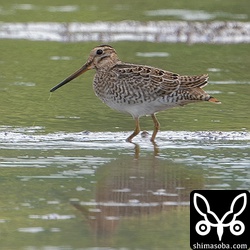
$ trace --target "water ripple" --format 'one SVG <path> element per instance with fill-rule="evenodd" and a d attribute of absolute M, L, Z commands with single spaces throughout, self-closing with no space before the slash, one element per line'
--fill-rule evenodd
<path fill-rule="evenodd" d="M 67 150 L 74 149 L 72 150 L 81 149 L 93 149 L 97 150 L 104 149 L 131 148 L 135 145 L 125 142 L 125 140 L 128 136 L 130 132 L 89 132 L 87 131 L 71 133 L 63 132 L 58 132 L 46 134 L 39 134 L 39 130 L 37 127 L 20 128 L 0 127 L 0 147 L 3 149 L 56 149 Z M 206 148 L 210 149 L 215 147 L 238 148 L 249 148 L 250 146 L 248 143 L 237 143 L 237 141 L 250 141 L 250 132 L 227 131 L 229 132 L 221 131 L 197 131 L 193 132 L 187 131 L 162 131 L 158 133 L 157 144 L 162 148 Z M 139 137 L 135 139 L 135 143 L 139 143 L 142 148 L 151 149 L 152 145 L 147 138 L 143 138 Z M 39 129 L 43 131 L 43 127 Z M 21 159 L 23 164 L 24 159 Z"/>
<path fill-rule="evenodd" d="M 3 149 L 25 149 L 39 149 L 43 148 L 50 149 L 78 149 L 87 148 L 99 150 L 99 149 L 120 148 L 130 148 L 134 145 L 125 141 L 130 132 L 91 132 L 87 131 L 71 133 L 63 132 L 58 132 L 46 134 L 39 134 L 40 131 L 44 131 L 42 127 L 13 128 L 11 127 L 0 127 L 0 147 Z M 187 131 L 162 131 L 158 133 L 157 142 L 161 148 L 194 148 L 201 147 L 201 142 L 204 142 L 203 148 L 207 148 L 215 146 L 218 147 L 225 147 L 232 148 L 245 147 L 249 148 L 248 142 L 243 145 L 236 141 L 250 141 L 250 133 L 245 131 L 240 132 L 236 131 L 197 131 L 193 132 Z M 140 147 L 152 148 L 148 138 L 143 138 L 137 137 L 134 142 L 140 143 Z M 205 142 L 211 142 L 208 144 Z"/>
<path fill-rule="evenodd" d="M 0 23 L 0 38 L 5 39 L 23 39 L 39 41 L 80 42 L 78 41 L 100 41 L 104 42 L 127 41 L 169 42 L 200 43 L 250 43 L 250 22 L 226 21 L 198 22 L 180 21 L 151 21 L 147 22 L 129 21 L 122 21 L 120 22 L 103 22 L 85 23 L 73 22 L 69 23 L 43 22 L 37 23 L 33 22 L 27 23 Z"/>

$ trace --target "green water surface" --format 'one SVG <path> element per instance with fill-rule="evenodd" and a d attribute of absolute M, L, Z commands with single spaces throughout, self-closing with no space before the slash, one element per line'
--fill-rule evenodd
<path fill-rule="evenodd" d="M 134 122 L 131 117 L 112 110 L 103 104 L 95 95 L 92 89 L 92 81 L 95 71 L 89 71 L 52 94 L 48 93 L 51 88 L 77 69 L 85 62 L 91 49 L 100 42 L 67 43 L 1 39 L 0 44 L 1 50 L 0 69 L 0 250 L 21 250 L 111 249 L 189 249 L 189 193 L 195 189 L 250 189 L 250 171 L 249 140 L 244 137 L 250 129 L 250 73 L 249 44 L 173 44 L 138 42 L 117 42 L 109 44 L 116 48 L 121 61 L 150 65 L 185 75 L 209 73 L 210 83 L 204 88 L 223 104 L 202 103 L 194 104 L 162 112 L 157 115 L 161 124 L 157 145 L 152 145 L 148 139 L 136 138 L 137 146 L 124 142 L 125 135 L 134 130 Z M 114 1 L 33 1 L 31 5 L 24 1 L 13 1 L 0 2 L 1 22 L 82 22 L 134 20 L 142 21 L 159 20 L 180 20 L 176 17 L 152 16 L 145 15 L 145 11 L 160 9 L 177 9 L 200 10 L 210 13 L 228 13 L 232 15 L 219 15 L 212 20 L 234 20 L 234 15 L 244 14 L 246 18 L 242 21 L 249 21 L 250 13 L 248 0 L 220 1 L 128 1 L 121 3 Z M 176 136 L 179 131 L 212 134 L 203 139 L 172 138 L 168 131 L 175 131 Z M 170 56 L 162 57 L 139 57 L 136 52 L 166 52 Z M 150 117 L 142 117 L 140 126 L 151 133 L 153 126 Z M 78 6 L 74 12 L 53 12 L 53 6 Z M 181 203 L 161 194 L 165 192 L 179 195 Z M 226 131 L 233 135 L 226 138 L 222 137 Z M 155 202 L 161 206 L 144 206 Z M 135 206 L 139 199 L 144 207 Z M 104 206 L 109 202 L 114 202 L 114 206 Z M 176 205 L 166 205 L 173 200 Z M 239 139 L 233 138 L 236 132 Z M 213 135 L 214 130 L 218 136 Z"/>
<path fill-rule="evenodd" d="M 15 126 L 44 126 L 46 131 L 81 131 L 85 130 L 94 131 L 132 131 L 134 124 L 131 117 L 116 112 L 104 105 L 95 95 L 92 89 L 92 82 L 94 71 L 89 71 L 69 84 L 50 95 L 49 89 L 80 67 L 86 60 L 93 43 L 71 43 L 39 42 L 12 40 L 0 40 L 1 46 L 6 49 L 2 51 L 1 64 L 1 112 L 1 124 Z M 221 106 L 208 103 L 193 104 L 182 108 L 176 108 L 162 113 L 158 115 L 162 130 L 236 130 L 249 129 L 250 119 L 250 112 L 248 108 L 250 104 L 248 95 L 249 89 L 249 72 L 250 60 L 247 52 L 249 44 L 225 45 L 212 45 L 198 44 L 194 45 L 178 44 L 161 44 L 120 42 L 110 44 L 116 48 L 122 60 L 128 62 L 148 64 L 183 74 L 194 74 L 209 73 L 211 83 L 206 87 L 206 91 L 212 91 L 213 95 L 222 102 Z M 168 52 L 170 56 L 166 58 L 143 58 L 136 56 L 136 52 L 148 52 L 150 51 Z M 142 128 L 152 130 L 152 123 L 150 118 L 142 118 Z M 51 60 L 55 57 L 69 57 L 71 60 Z M 210 68 L 218 69 L 218 72 L 209 72 Z"/>

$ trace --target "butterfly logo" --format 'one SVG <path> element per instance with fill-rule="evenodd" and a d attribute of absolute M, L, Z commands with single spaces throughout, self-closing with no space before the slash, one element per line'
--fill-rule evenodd
<path fill-rule="evenodd" d="M 231 233 L 236 236 L 243 234 L 245 230 L 245 226 L 242 221 L 236 219 L 243 212 L 246 207 L 247 203 L 247 197 L 246 193 L 238 194 L 233 200 L 230 207 L 230 210 L 225 213 L 220 220 L 214 212 L 210 210 L 210 206 L 206 198 L 202 195 L 198 193 L 194 193 L 193 199 L 193 203 L 196 210 L 204 219 L 203 219 L 196 223 L 195 229 L 198 234 L 202 236 L 208 235 L 212 227 L 217 228 L 217 234 L 220 242 L 221 242 L 225 227 L 229 227 Z M 243 204 L 239 209 L 240 199 L 243 199 Z M 200 198 L 199 202 L 200 206 L 199 208 L 198 201 Z M 235 206 L 238 202 L 237 207 Z"/>

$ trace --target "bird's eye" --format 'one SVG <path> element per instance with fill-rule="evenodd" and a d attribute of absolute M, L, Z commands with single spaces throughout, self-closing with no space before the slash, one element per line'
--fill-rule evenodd
<path fill-rule="evenodd" d="M 96 52 L 96 54 L 100 55 L 104 52 L 103 51 L 102 49 L 98 49 Z"/>

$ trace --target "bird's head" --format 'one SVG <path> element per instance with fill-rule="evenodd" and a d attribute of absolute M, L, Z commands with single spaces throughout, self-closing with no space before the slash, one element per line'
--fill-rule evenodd
<path fill-rule="evenodd" d="M 108 69 L 113 67 L 119 60 L 119 59 L 116 52 L 114 48 L 108 45 L 101 45 L 96 47 L 91 51 L 87 61 L 82 67 L 68 77 L 58 84 L 51 89 L 50 92 L 54 92 L 54 91 L 72 80 L 85 72 L 91 69 L 102 70 L 108 70 Z"/>

